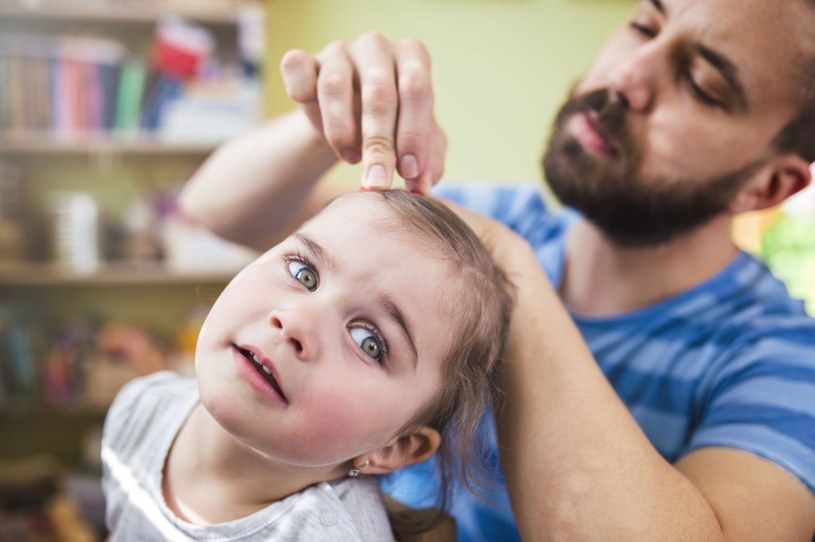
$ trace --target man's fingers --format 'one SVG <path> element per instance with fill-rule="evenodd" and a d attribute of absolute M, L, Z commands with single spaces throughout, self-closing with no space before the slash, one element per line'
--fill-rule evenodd
<path fill-rule="evenodd" d="M 287 52 L 281 60 L 280 67 L 281 74 L 287 94 L 294 100 L 300 104 L 312 124 L 318 132 L 322 132 L 322 120 L 316 90 L 318 71 L 318 63 L 314 56 L 304 51 L 295 49 Z"/>
<path fill-rule="evenodd" d="M 389 42 L 379 34 L 371 33 L 364 35 L 355 42 L 351 48 L 351 53 L 358 71 L 360 96 L 363 175 L 363 187 L 371 189 L 384 189 L 390 187 L 396 167 L 396 147 L 394 138 L 398 107 L 399 107 L 394 61 L 392 56 Z"/>
<path fill-rule="evenodd" d="M 444 163 L 447 147 L 447 138 L 444 132 L 437 126 L 430 135 L 428 143 L 428 152 L 425 166 L 420 175 L 413 179 L 406 179 L 406 189 L 425 195 L 429 193 L 434 185 L 438 183 L 443 174 L 444 168 Z"/>
<path fill-rule="evenodd" d="M 324 137 L 337 154 L 349 162 L 359 161 L 358 150 L 360 136 L 355 111 L 354 69 L 346 47 L 345 42 L 334 42 L 323 49 L 317 56 L 319 63 L 319 73 L 317 81 L 317 96 L 320 108 Z"/>
<path fill-rule="evenodd" d="M 281 59 L 280 70 L 287 94 L 294 100 L 302 104 L 312 102 L 317 99 L 316 88 L 318 65 L 313 55 L 298 49 L 287 52 Z"/>
<path fill-rule="evenodd" d="M 396 62 L 399 105 L 396 138 L 399 172 L 406 180 L 417 179 L 427 165 L 429 139 L 435 124 L 433 116 L 433 94 L 430 70 L 430 58 L 423 44 L 416 39 L 406 39 L 393 44 L 393 55 Z"/>
<path fill-rule="evenodd" d="M 425 193 L 440 179 L 447 139 L 440 132 L 433 115 L 433 96 L 429 55 L 423 44 L 414 38 L 392 43 L 377 33 L 367 33 L 349 45 L 340 41 L 330 44 L 316 55 L 299 50 L 290 51 L 283 56 L 280 67 L 287 93 L 302 106 L 311 122 L 339 157 L 351 163 L 363 160 L 363 186 L 372 189 L 390 188 L 396 169 L 413 186 Z"/>

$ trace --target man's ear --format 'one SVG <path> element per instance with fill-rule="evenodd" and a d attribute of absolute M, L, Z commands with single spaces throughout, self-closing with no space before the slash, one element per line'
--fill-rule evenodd
<path fill-rule="evenodd" d="M 408 433 L 394 438 L 382 448 L 365 454 L 353 460 L 355 465 L 366 464 L 363 470 L 364 474 L 385 474 L 414 463 L 420 462 L 430 457 L 438 448 L 441 441 L 441 436 L 436 430 L 427 426 L 421 426 Z"/>
<path fill-rule="evenodd" d="M 793 154 L 784 154 L 773 158 L 763 165 L 753 178 L 738 194 L 730 205 L 730 210 L 735 214 L 744 212 L 764 209 L 775 206 L 807 186 L 811 179 L 810 165 L 801 157 Z"/>

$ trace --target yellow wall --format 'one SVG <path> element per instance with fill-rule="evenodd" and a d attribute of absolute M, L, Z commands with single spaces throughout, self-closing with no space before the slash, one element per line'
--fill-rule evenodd
<path fill-rule="evenodd" d="M 426 42 L 433 58 L 433 74 L 436 92 L 436 112 L 450 139 L 445 179 L 529 181 L 540 179 L 538 162 L 553 117 L 566 92 L 584 70 L 606 37 L 635 4 L 629 0 L 267 0 L 269 26 L 267 66 L 268 88 L 268 111 L 275 114 L 291 109 L 292 103 L 284 93 L 277 67 L 283 52 L 294 47 L 315 51 L 334 39 L 352 40 L 365 31 L 376 30 L 394 38 L 414 36 Z M 357 180 L 360 170 L 341 167 L 332 172 L 332 179 Z"/>

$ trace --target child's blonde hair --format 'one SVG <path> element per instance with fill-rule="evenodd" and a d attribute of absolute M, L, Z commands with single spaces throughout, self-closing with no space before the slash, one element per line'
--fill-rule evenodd
<path fill-rule="evenodd" d="M 511 285 L 504 273 L 493 261 L 488 251 L 475 234 L 454 212 L 436 200 L 399 191 L 377 192 L 398 215 L 397 223 L 389 225 L 391 232 L 407 233 L 428 244 L 429 249 L 437 253 L 451 265 L 453 290 L 449 305 L 455 308 L 453 322 L 447 322 L 453 332 L 445 358 L 442 362 L 442 387 L 435 397 L 422 407 L 414 418 L 402 429 L 406 431 L 419 425 L 427 425 L 440 432 L 442 440 L 436 455 L 441 490 L 440 505 L 446 508 L 454 479 L 458 477 L 470 490 L 485 481 L 484 449 L 477 441 L 478 430 L 495 388 L 495 375 L 507 332 L 512 305 Z M 422 277 L 416 277 L 416 286 L 421 287 Z"/>

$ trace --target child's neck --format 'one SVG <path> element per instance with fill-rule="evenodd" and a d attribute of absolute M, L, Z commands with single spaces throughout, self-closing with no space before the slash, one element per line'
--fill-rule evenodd
<path fill-rule="evenodd" d="M 168 454 L 163 473 L 162 488 L 167 505 L 178 517 L 195 524 L 214 524 L 245 517 L 273 503 L 316 483 L 338 477 L 342 473 L 327 469 L 305 469 L 275 462 L 236 440 L 219 425 L 199 403 L 180 430 Z"/>

